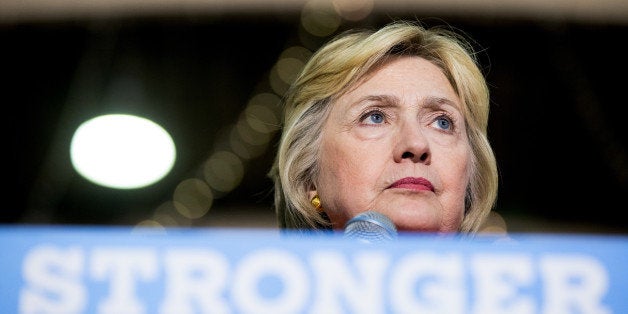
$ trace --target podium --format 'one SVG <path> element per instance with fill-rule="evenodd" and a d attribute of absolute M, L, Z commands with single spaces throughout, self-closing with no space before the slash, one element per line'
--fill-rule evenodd
<path fill-rule="evenodd" d="M 0 226 L 1 266 L 0 287 L 0 307 L 4 313 L 261 313 L 524 313 L 628 313 L 628 235 L 541 234 L 477 235 L 473 237 L 458 235 L 402 234 L 394 241 L 371 244 L 345 238 L 340 234 L 308 235 L 285 233 L 272 229 L 175 228 L 157 229 L 124 227 L 50 226 L 8 226 Z"/>

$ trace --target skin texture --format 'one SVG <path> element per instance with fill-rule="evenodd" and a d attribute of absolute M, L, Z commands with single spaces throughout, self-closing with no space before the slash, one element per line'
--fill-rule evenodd
<path fill-rule="evenodd" d="M 351 217 L 368 210 L 378 211 L 391 218 L 400 231 L 457 232 L 463 219 L 465 193 L 469 180 L 471 152 L 465 129 L 464 117 L 460 111 L 461 101 L 440 69 L 425 59 L 413 56 L 405 56 L 392 59 L 380 67 L 335 101 L 323 128 L 319 175 L 315 180 L 315 188 L 309 192 L 310 196 L 319 195 L 323 207 L 335 229 L 342 229 Z"/>

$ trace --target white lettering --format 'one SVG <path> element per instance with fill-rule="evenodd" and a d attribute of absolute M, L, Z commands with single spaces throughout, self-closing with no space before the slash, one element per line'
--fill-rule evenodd
<path fill-rule="evenodd" d="M 366 252 L 356 253 L 351 264 L 344 254 L 336 251 L 321 251 L 314 253 L 311 257 L 311 262 L 314 270 L 315 286 L 314 301 L 312 313 L 382 313 L 384 309 L 384 275 L 389 263 L 389 256 L 382 252 Z M 349 309 L 345 310 L 340 302 L 340 298 L 344 299 Z"/>
<path fill-rule="evenodd" d="M 5 311 L 21 313 L 96 313 L 134 314 L 149 313 L 172 314 L 213 313 L 380 313 L 389 311 L 394 313 L 553 314 L 609 314 L 615 311 L 621 292 L 609 292 L 620 278 L 611 277 L 605 264 L 594 256 L 582 253 L 512 252 L 459 252 L 448 250 L 390 251 L 376 247 L 342 249 L 323 247 L 294 251 L 278 247 L 229 251 L 214 250 L 203 247 L 94 247 L 91 251 L 79 246 L 40 245 L 29 248 L 22 261 L 20 274 L 11 275 L 9 281 L 21 275 L 23 286 L 13 291 L 10 284 L 0 282 L 8 299 L 19 298 L 10 304 L 0 303 Z M 8 272 L 15 272 L 15 266 L 7 265 Z"/>
<path fill-rule="evenodd" d="M 135 291 L 135 280 L 137 276 L 145 281 L 153 280 L 157 274 L 157 258 L 154 250 L 149 249 L 115 248 L 97 248 L 92 252 L 91 271 L 91 275 L 95 280 L 103 281 L 110 278 L 110 288 L 109 295 L 99 304 L 98 309 L 99 313 L 124 314 L 137 314 L 146 312 L 143 304 L 137 297 Z"/>
<path fill-rule="evenodd" d="M 534 301 L 531 297 L 522 293 L 521 288 L 530 288 L 534 280 L 531 257 L 528 255 L 517 255 L 478 254 L 472 257 L 471 263 L 475 286 L 473 290 L 476 298 L 473 312 L 478 314 L 495 313 L 521 314 L 530 313 L 536 313 Z"/>
<path fill-rule="evenodd" d="M 604 267 L 596 260 L 590 257 L 582 255 L 552 255 L 542 257 L 540 261 L 540 268 L 546 293 L 544 303 L 543 313 L 551 314 L 574 313 L 603 314 L 611 313 L 611 311 L 602 304 L 602 299 L 608 291 L 609 287 L 608 277 Z"/>
<path fill-rule="evenodd" d="M 168 251 L 165 256 L 165 268 L 167 279 L 165 287 L 165 299 L 160 312 L 166 314 L 207 313 L 229 313 L 230 309 L 223 296 L 227 283 L 229 271 L 229 262 L 222 253 L 213 251 L 189 249 L 187 250 L 180 249 Z M 198 310 L 193 310 L 193 300 L 199 306 Z"/>
<path fill-rule="evenodd" d="M 310 283 L 306 274 L 306 269 L 297 257 L 286 250 L 272 249 L 253 251 L 245 256 L 236 269 L 233 285 L 232 294 L 235 304 L 242 312 L 249 313 L 295 313 L 301 311 L 309 293 Z M 273 278 L 278 279 L 275 284 L 264 285 L 267 289 L 265 294 L 273 294 L 277 296 L 260 295 L 259 287 L 262 280 Z M 273 293 L 279 290 L 279 293 Z"/>
<path fill-rule="evenodd" d="M 83 312 L 86 304 L 87 293 L 80 281 L 84 265 L 84 258 L 82 250 L 78 247 L 72 247 L 64 249 L 46 245 L 32 248 L 25 258 L 22 271 L 27 286 L 21 290 L 19 303 L 20 313 L 78 313 Z"/>
<path fill-rule="evenodd" d="M 411 254 L 402 258 L 399 263 L 393 266 L 394 270 L 390 284 L 390 295 L 393 312 L 398 313 L 463 313 L 465 309 L 464 275 L 462 258 L 456 254 L 438 254 L 426 252 Z"/>

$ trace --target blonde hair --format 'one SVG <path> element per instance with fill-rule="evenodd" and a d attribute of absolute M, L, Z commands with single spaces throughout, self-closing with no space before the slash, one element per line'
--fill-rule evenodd
<path fill-rule="evenodd" d="M 465 215 L 459 231 L 476 233 L 494 205 L 497 195 L 498 178 L 496 161 L 487 136 L 487 129 L 489 110 L 489 91 L 472 46 L 459 34 L 447 28 L 437 27 L 428 29 L 415 22 L 395 21 L 376 31 L 367 30 L 351 31 L 340 34 L 316 52 L 307 63 L 284 97 L 284 114 L 283 129 L 276 158 L 269 175 L 274 181 L 275 193 L 274 203 L 279 225 L 282 229 L 300 229 L 313 230 L 329 228 L 329 223 L 310 203 L 307 192 L 312 189 L 319 170 L 318 161 L 322 129 L 333 101 L 352 87 L 371 70 L 386 62 L 387 58 L 400 55 L 419 56 L 440 67 L 461 100 L 466 123 L 467 133 L 472 152 L 471 175 L 465 201 Z"/>

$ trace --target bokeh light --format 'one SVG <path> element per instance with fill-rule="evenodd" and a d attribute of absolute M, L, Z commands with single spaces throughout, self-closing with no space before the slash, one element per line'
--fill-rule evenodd
<path fill-rule="evenodd" d="M 187 179 L 181 182 L 176 188 L 173 197 L 173 203 L 178 213 L 187 218 L 192 219 L 196 219 L 204 216 L 210 209 L 213 203 L 213 195 L 209 186 L 201 180 L 192 178 L 193 179 Z"/>
<path fill-rule="evenodd" d="M 204 164 L 203 171 L 205 179 L 212 189 L 222 192 L 229 192 L 239 185 L 244 175 L 244 165 L 238 156 L 231 152 L 225 151 L 220 151 L 213 154 Z"/>
<path fill-rule="evenodd" d="M 337 13 L 343 18 L 350 21 L 358 21 L 363 19 L 367 17 L 373 11 L 374 5 L 374 0 L 334 0 L 332 1 Z"/>
<path fill-rule="evenodd" d="M 147 119 L 137 116 L 121 114 L 110 114 L 96 117 L 89 120 L 80 125 L 75 132 L 71 141 L 70 148 L 71 162 L 76 171 L 86 179 L 98 185 L 120 189 L 128 189 L 145 187 L 158 181 L 168 174 L 174 165 L 176 157 L 176 151 L 174 143 L 168 132 L 157 124 Z"/>
<path fill-rule="evenodd" d="M 304 6 L 301 13 L 301 23 L 304 29 L 311 34 L 320 37 L 325 37 L 334 33 L 339 27 L 341 23 L 341 19 L 330 1 L 310 0 Z"/>
<path fill-rule="evenodd" d="M 508 227 L 506 222 L 502 216 L 498 212 L 492 211 L 489 214 L 489 215 L 482 226 L 479 231 L 480 233 L 495 234 L 504 234 L 508 233 Z"/>

